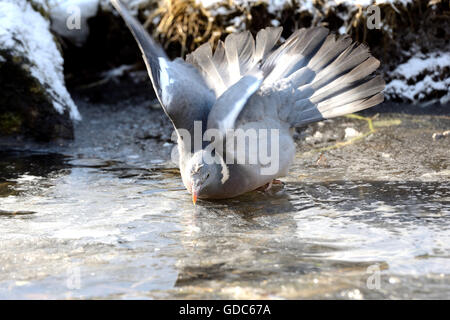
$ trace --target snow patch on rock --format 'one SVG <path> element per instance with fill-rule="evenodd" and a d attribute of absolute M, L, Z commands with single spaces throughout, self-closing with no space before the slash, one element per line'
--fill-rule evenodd
<path fill-rule="evenodd" d="M 411 58 L 406 62 L 398 66 L 390 75 L 394 79 L 387 84 L 385 91 L 388 96 L 404 98 L 414 102 L 424 100 L 427 96 L 436 91 L 441 91 L 446 92 L 440 99 L 440 103 L 447 103 L 450 99 L 450 78 L 445 75 L 445 68 L 450 69 L 450 53 L 446 52 L 435 52 L 427 55 L 420 54 Z"/>
<path fill-rule="evenodd" d="M 29 60 L 29 69 L 32 76 L 38 80 L 52 98 L 54 108 L 61 114 L 68 108 L 70 116 L 74 121 L 82 119 L 73 101 L 64 84 L 63 69 L 63 58 L 58 50 L 52 34 L 49 30 L 51 25 L 40 13 L 36 12 L 27 0 L 3 0 L 0 4 L 0 49 L 10 51 L 15 55 L 24 57 Z"/>

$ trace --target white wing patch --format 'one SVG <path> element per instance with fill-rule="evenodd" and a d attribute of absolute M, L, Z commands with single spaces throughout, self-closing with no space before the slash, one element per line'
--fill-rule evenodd
<path fill-rule="evenodd" d="M 258 90 L 263 80 L 262 78 L 255 78 L 255 82 L 250 86 L 249 86 L 245 92 L 234 104 L 228 114 L 219 124 L 219 130 L 224 132 L 228 129 L 232 128 L 238 116 L 248 99 L 253 95 L 256 90 Z"/>
<path fill-rule="evenodd" d="M 164 105 L 169 105 L 171 101 L 172 98 L 169 92 L 169 87 L 174 83 L 174 79 L 170 77 L 169 70 L 169 66 L 166 60 L 166 59 L 160 57 L 158 59 L 160 66 L 160 76 L 161 98 Z"/>

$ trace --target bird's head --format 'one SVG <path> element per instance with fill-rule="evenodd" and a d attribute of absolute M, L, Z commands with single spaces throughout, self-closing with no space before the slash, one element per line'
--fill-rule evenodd
<path fill-rule="evenodd" d="M 195 204 L 198 198 L 207 198 L 215 193 L 221 184 L 223 176 L 221 163 L 213 160 L 204 150 L 195 153 L 188 163 L 187 172 L 189 173 L 190 189 L 192 195 L 193 203 Z"/>

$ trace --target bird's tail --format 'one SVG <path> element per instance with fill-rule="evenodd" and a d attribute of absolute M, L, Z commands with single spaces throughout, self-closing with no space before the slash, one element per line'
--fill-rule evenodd
<path fill-rule="evenodd" d="M 331 118 L 355 112 L 377 105 L 383 101 L 383 91 L 385 83 L 381 76 L 372 75 L 379 66 L 379 61 L 371 55 L 366 45 L 354 43 L 350 37 L 344 36 L 328 35 L 328 29 L 319 27 L 308 29 L 302 29 L 293 34 L 285 43 L 276 50 L 264 61 L 263 66 L 275 64 L 274 70 L 265 80 L 265 85 L 273 85 L 277 83 L 288 83 L 290 88 L 295 87 L 293 106 L 283 106 L 284 110 L 280 111 L 293 126 L 299 126 L 324 119 Z M 292 95 L 292 91 L 286 94 Z"/>

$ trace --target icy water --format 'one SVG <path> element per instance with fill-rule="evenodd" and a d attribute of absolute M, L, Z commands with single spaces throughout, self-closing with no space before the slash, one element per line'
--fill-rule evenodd
<path fill-rule="evenodd" d="M 350 127 L 365 135 L 370 128 L 364 119 L 345 118 L 315 126 L 300 134 L 311 138 L 301 137 L 295 164 L 285 182 L 285 187 L 268 193 L 254 192 L 235 199 L 212 202 L 200 201 L 194 207 L 180 180 L 178 169 L 168 160 L 172 144 L 167 142 L 170 131 L 159 110 L 139 108 L 94 109 L 81 105 L 85 121 L 77 127 L 75 143 L 64 146 L 44 147 L 28 146 L 26 151 L 4 146 L 0 153 L 0 299 L 69 298 L 81 299 L 100 298 L 127 299 L 139 298 L 258 299 L 335 298 L 339 299 L 450 298 L 450 207 L 449 138 L 433 141 L 432 133 L 448 130 L 450 122 L 449 116 L 382 114 L 372 121 L 375 131 L 355 141 L 343 138 L 344 130 Z"/>

